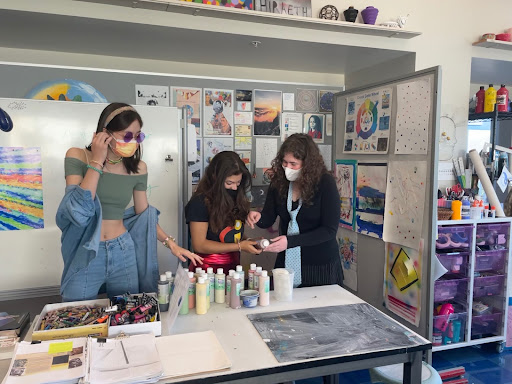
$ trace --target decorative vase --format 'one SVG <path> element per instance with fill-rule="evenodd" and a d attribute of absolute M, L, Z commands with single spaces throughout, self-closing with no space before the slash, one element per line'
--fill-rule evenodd
<path fill-rule="evenodd" d="M 322 19 L 333 20 L 337 20 L 339 16 L 339 13 L 336 7 L 332 5 L 325 5 L 321 10 L 319 14 L 319 18 Z"/>
<path fill-rule="evenodd" d="M 373 7 L 374 6 L 368 6 L 368 7 L 364 9 L 361 13 L 364 23 L 374 25 L 376 21 L 379 10 L 378 9 Z"/>
<path fill-rule="evenodd" d="M 353 7 L 354 6 L 348 6 L 350 7 L 343 12 L 345 19 L 347 22 L 355 22 L 357 18 L 358 14 L 358 10 Z"/>

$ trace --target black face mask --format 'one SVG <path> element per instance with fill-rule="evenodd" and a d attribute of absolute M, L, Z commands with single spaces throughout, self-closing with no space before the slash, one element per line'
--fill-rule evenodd
<path fill-rule="evenodd" d="M 229 195 L 234 199 L 236 199 L 238 192 L 238 190 L 226 189 L 226 191 L 228 194 Z"/>

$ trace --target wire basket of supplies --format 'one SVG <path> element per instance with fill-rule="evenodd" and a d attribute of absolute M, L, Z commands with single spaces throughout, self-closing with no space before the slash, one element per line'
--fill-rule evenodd
<path fill-rule="evenodd" d="M 450 220 L 451 217 L 453 213 L 451 209 L 449 208 L 437 207 L 437 218 L 439 221 L 444 220 Z"/>

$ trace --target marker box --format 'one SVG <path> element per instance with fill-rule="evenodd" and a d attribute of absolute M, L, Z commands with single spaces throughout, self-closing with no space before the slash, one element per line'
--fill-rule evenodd
<path fill-rule="evenodd" d="M 129 335 L 132 335 L 144 333 L 148 333 L 152 332 L 156 336 L 160 336 L 162 331 L 161 320 L 161 315 L 160 310 L 157 304 L 157 316 L 156 321 L 152 322 L 137 323 L 117 325 L 115 326 L 110 325 L 108 329 L 108 337 L 114 337 L 122 333 Z M 156 300 L 157 296 L 155 293 L 146 293 L 146 295 L 155 297 Z M 143 294 L 132 294 L 131 296 L 135 298 Z"/>

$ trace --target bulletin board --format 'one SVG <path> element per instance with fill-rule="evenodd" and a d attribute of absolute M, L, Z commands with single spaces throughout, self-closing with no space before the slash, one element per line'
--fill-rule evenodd
<path fill-rule="evenodd" d="M 430 337 L 433 306 L 431 298 L 434 283 L 431 277 L 431 263 L 436 231 L 435 202 L 437 198 L 437 182 L 438 140 L 440 76 L 440 67 L 435 67 L 395 79 L 335 94 L 334 130 L 335 150 L 335 160 L 355 161 L 364 167 L 363 171 L 366 178 L 380 165 L 379 173 L 387 172 L 386 188 L 376 191 L 385 193 L 385 207 L 380 211 L 373 207 L 372 215 L 382 215 L 383 226 L 379 228 L 377 219 L 368 219 L 374 226 L 364 227 L 367 201 L 360 189 L 355 200 L 366 202 L 360 205 L 361 213 L 353 226 L 348 235 L 357 246 L 357 286 L 354 292 L 361 298 L 425 337 Z M 382 239 L 395 239 L 400 246 L 416 246 L 422 240 L 423 250 L 420 256 L 421 272 L 410 284 L 418 284 L 421 307 L 418 326 L 389 310 L 384 303 L 384 276 L 386 257 L 395 249 Z M 425 191 L 414 190 L 415 196 L 420 196 L 421 204 L 410 203 L 409 209 L 397 212 L 394 203 L 406 207 L 400 199 L 400 194 L 407 200 L 407 189 L 417 181 Z M 399 193 L 393 192 L 393 182 L 404 189 Z M 411 215 L 422 218 L 421 224 L 406 215 L 410 210 Z M 402 174 L 409 175 L 410 184 L 400 178 Z M 417 236 L 410 236 L 409 230 L 418 231 Z M 416 174 L 423 175 L 423 178 L 415 179 Z M 397 221 L 396 212 L 403 222 Z M 408 228 L 402 228 L 407 221 Z"/>

